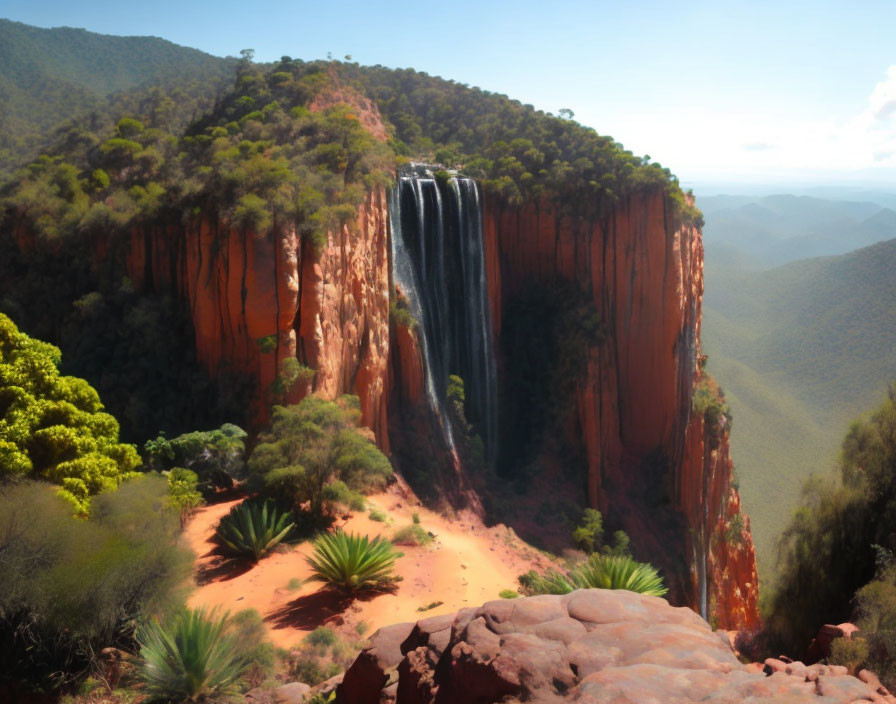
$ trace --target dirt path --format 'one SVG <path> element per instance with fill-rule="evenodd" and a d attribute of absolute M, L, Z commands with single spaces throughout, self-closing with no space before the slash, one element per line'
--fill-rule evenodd
<path fill-rule="evenodd" d="M 186 526 L 184 540 L 198 556 L 195 577 L 197 585 L 189 600 L 190 606 L 219 605 L 233 612 L 255 607 L 266 620 L 273 643 L 285 649 L 298 643 L 311 630 L 325 624 L 348 633 L 365 621 L 369 634 L 382 626 L 450 612 L 497 598 L 502 589 L 515 589 L 518 575 L 530 569 L 544 569 L 552 563 L 545 556 L 518 539 L 513 532 L 502 526 L 487 528 L 476 518 L 465 517 L 452 521 L 418 505 L 395 486 L 388 492 L 368 497 L 368 507 L 383 511 L 388 517 L 387 524 L 371 520 L 367 512 L 354 514 L 336 524 L 348 531 L 391 537 L 396 530 L 412 523 L 412 513 L 419 513 L 421 526 L 436 538 L 426 547 L 399 547 L 404 554 L 396 563 L 396 572 L 403 578 L 395 592 L 342 603 L 317 582 L 305 582 L 312 574 L 304 558 L 312 552 L 308 542 L 268 556 L 249 569 L 233 565 L 215 554 L 214 531 L 219 521 L 239 499 L 201 508 Z M 432 608 L 426 608 L 436 602 L 443 602 Z"/>

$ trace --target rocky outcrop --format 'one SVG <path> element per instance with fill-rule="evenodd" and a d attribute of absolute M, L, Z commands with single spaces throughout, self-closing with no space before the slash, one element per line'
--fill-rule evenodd
<path fill-rule="evenodd" d="M 739 497 L 732 487 L 726 437 L 712 449 L 702 419 L 691 412 L 693 391 L 698 378 L 699 340 L 703 286 L 703 248 L 700 230 L 680 225 L 669 201 L 660 190 L 630 194 L 605 219 L 590 221 L 564 215 L 548 203 L 529 203 L 520 208 L 506 208 L 486 198 L 483 219 L 492 318 L 496 335 L 500 336 L 506 306 L 532 282 L 572 281 L 590 298 L 606 329 L 603 342 L 590 348 L 586 369 L 577 383 L 572 416 L 576 427 L 568 436 L 577 438 L 587 462 L 588 501 L 623 524 L 641 553 L 663 565 L 676 597 L 713 618 L 720 627 L 741 628 L 757 625 L 755 561 L 747 523 L 737 532 L 740 543 L 725 540 L 725 533 L 739 514 Z M 667 498 L 674 510 L 664 526 L 652 513 L 656 510 L 639 499 L 648 489 Z"/>
<path fill-rule="evenodd" d="M 672 608 L 665 600 L 627 592 L 591 589 L 560 596 L 543 596 L 489 602 L 480 607 L 380 630 L 349 669 L 337 691 L 337 702 L 356 704 L 395 702 L 402 704 L 445 704 L 459 702 L 575 702 L 594 704 L 682 704 L 709 700 L 723 704 L 749 702 L 792 704 L 865 702 L 896 702 L 869 672 L 857 680 L 842 669 L 780 662 L 745 665 L 738 660 L 724 636 L 688 608 Z"/>
<path fill-rule="evenodd" d="M 149 226 L 132 231 L 127 260 L 128 275 L 140 290 L 172 291 L 187 301 L 193 321 L 198 359 L 214 374 L 223 369 L 251 377 L 259 390 L 254 413 L 256 423 L 263 422 L 271 402 L 296 402 L 311 390 L 330 398 L 346 393 L 356 394 L 361 402 L 362 422 L 374 430 L 382 448 L 388 449 L 386 376 L 389 351 L 389 284 L 386 194 L 381 188 L 368 194 L 353 222 L 327 234 L 326 246 L 318 252 L 291 227 L 280 226 L 265 234 L 228 228 L 212 218 L 201 218 L 187 228 Z M 300 374 L 292 387 L 275 394 L 270 389 L 289 358 L 313 370 L 313 376 Z"/>

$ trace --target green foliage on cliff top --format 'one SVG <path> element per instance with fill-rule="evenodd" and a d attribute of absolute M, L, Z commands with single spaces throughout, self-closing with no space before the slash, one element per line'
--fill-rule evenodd
<path fill-rule="evenodd" d="M 546 197 L 579 216 L 600 216 L 621 199 L 634 191 L 663 187 L 672 197 L 671 206 L 693 223 L 700 211 L 687 207 L 676 179 L 662 165 L 629 153 L 617 142 L 573 121 L 558 118 L 501 95 L 408 69 L 398 70 L 341 63 L 339 71 L 373 99 L 393 128 L 393 146 L 399 154 L 412 154 L 418 158 L 450 161 L 445 165 L 462 167 L 465 173 L 480 179 L 486 191 L 511 206 Z"/>
<path fill-rule="evenodd" d="M 62 486 L 58 493 L 72 504 L 78 513 L 87 513 L 91 497 L 101 491 L 116 488 L 122 480 L 132 475 L 140 460 L 134 446 L 118 443 L 118 421 L 106 413 L 95 390 L 83 379 L 60 375 L 58 367 L 61 357 L 57 348 L 21 333 L 7 316 L 0 314 L 0 480 L 19 478 L 40 478 Z"/>

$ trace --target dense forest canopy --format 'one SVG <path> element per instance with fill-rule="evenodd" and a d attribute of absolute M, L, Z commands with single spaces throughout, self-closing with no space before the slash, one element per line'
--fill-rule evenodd
<path fill-rule="evenodd" d="M 162 89 L 169 95 L 176 93 L 175 112 L 189 120 L 210 109 L 216 93 L 223 92 L 232 79 L 234 59 L 222 59 L 154 37 L 120 37 L 103 35 L 68 27 L 43 29 L 0 18 L 0 178 L 12 174 L 12 167 L 26 159 L 47 142 L 47 135 L 65 121 L 75 124 L 95 122 L 112 113 L 124 114 L 133 109 L 133 103 L 147 97 L 157 97 Z"/>

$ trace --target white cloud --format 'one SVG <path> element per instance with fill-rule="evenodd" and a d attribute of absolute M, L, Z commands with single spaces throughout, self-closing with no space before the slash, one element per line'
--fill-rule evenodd
<path fill-rule="evenodd" d="M 896 110 L 896 65 L 889 67 L 887 71 L 887 78 L 876 85 L 869 99 L 869 108 L 874 118 L 878 120 L 884 120 L 892 116 Z"/>

